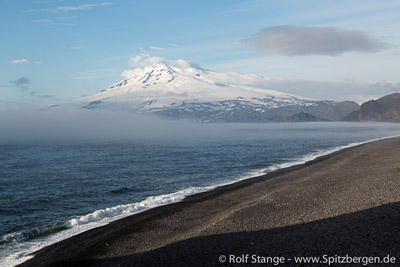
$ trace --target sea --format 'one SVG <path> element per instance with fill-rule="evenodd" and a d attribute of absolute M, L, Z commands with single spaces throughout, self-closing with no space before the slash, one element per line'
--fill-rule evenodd
<path fill-rule="evenodd" d="M 43 247 L 90 229 L 106 224 L 114 220 L 131 215 L 159 206 L 180 201 L 189 195 L 210 190 L 216 187 L 263 174 L 282 168 L 304 163 L 317 157 L 345 148 L 372 141 L 400 135 L 400 124 L 368 123 L 317 122 L 311 123 L 251 124 L 247 123 L 207 125 L 210 130 L 208 134 L 162 138 L 153 138 L 107 142 L 80 142 L 0 143 L 0 266 L 13 266 L 30 258 L 29 254 Z M 213 136 L 212 129 L 221 129 Z"/>

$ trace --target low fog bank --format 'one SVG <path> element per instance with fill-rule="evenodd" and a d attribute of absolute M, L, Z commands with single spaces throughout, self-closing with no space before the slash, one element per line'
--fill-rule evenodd
<path fill-rule="evenodd" d="M 310 140 L 315 135 L 326 138 L 335 138 L 339 136 L 346 136 L 355 134 L 352 130 L 362 128 L 367 132 L 372 132 L 371 137 L 398 135 L 400 124 L 364 123 L 332 122 L 280 123 L 200 123 L 193 121 L 172 121 L 146 115 L 140 115 L 128 112 L 115 112 L 109 111 L 87 110 L 76 108 L 61 108 L 30 111 L 26 110 L 14 110 L 0 111 L 0 145 L 9 144 L 76 143 L 127 143 L 169 141 L 175 142 L 196 141 L 244 140 L 253 139 L 267 140 L 278 139 L 298 138 Z"/>
<path fill-rule="evenodd" d="M 50 109 L 31 111 L 0 111 L 0 144 L 51 143 L 124 142 L 133 142 L 141 140 L 164 140 L 166 139 L 177 140 L 204 138 L 214 136 L 223 136 L 224 132 L 223 127 L 213 127 L 195 122 L 183 121 L 170 121 L 148 116 L 143 116 L 127 112 L 116 112 L 85 110 L 71 108 L 67 109 Z"/>

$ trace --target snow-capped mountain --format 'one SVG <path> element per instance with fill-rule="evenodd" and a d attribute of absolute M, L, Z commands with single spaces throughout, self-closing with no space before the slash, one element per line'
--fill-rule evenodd
<path fill-rule="evenodd" d="M 74 104 L 85 109 L 99 109 L 133 111 L 139 113 L 151 113 L 171 119 L 193 119 L 204 122 L 228 121 L 275 121 L 282 117 L 294 114 L 302 111 L 316 115 L 328 108 L 336 104 L 332 101 L 319 101 L 263 88 L 271 79 L 251 74 L 221 73 L 206 70 L 184 60 L 170 61 L 164 60 L 144 67 L 124 72 L 127 78 L 104 89 L 93 95 L 75 100 Z"/>

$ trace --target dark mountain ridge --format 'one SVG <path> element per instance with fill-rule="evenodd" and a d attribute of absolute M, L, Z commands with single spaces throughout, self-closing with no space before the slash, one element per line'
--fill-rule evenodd
<path fill-rule="evenodd" d="M 356 121 L 365 122 L 369 121 L 384 122 L 400 122 L 400 93 L 392 93 L 394 94 L 387 95 L 376 100 L 371 100 L 366 102 L 362 104 L 359 110 L 351 112 L 342 119 L 345 121 Z"/>

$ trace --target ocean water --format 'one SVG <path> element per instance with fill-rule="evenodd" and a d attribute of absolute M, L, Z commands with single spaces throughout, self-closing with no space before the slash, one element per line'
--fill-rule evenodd
<path fill-rule="evenodd" d="M 212 189 L 217 186 L 262 174 L 280 168 L 303 163 L 316 157 L 346 147 L 372 140 L 400 135 L 400 125 L 395 124 L 327 123 L 295 123 L 291 124 L 239 124 L 207 125 L 211 129 L 217 127 L 224 129 L 223 134 L 208 134 L 206 138 L 196 137 L 136 140 L 120 143 L 80 143 L 0 144 L 0 266 L 12 266 L 29 258 L 28 254 L 45 246 L 91 228 L 103 225 L 113 220 L 154 207 L 182 200 L 187 195 Z"/>

